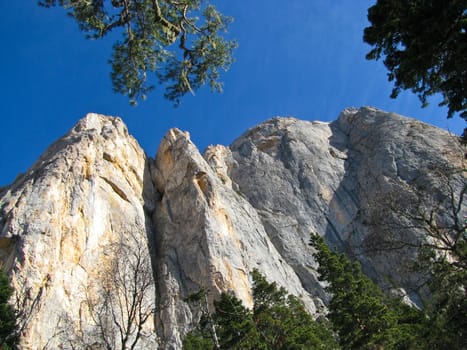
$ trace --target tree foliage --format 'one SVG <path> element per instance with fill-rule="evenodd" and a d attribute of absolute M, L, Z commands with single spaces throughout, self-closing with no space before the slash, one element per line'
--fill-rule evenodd
<path fill-rule="evenodd" d="M 9 279 L 3 268 L 0 268 L 0 349 L 16 349 L 18 341 L 17 327 L 15 310 L 9 302 L 14 290 L 11 286 Z"/>
<path fill-rule="evenodd" d="M 467 348 L 467 223 L 465 203 L 465 196 L 467 192 L 467 184 L 465 177 L 461 177 L 461 184 L 456 184 L 453 177 L 445 173 L 445 194 L 448 204 L 444 206 L 439 204 L 428 209 L 418 210 L 419 215 L 413 215 L 413 221 L 423 223 L 428 241 L 420 244 L 417 268 L 429 271 L 429 277 L 427 283 L 432 295 L 426 302 L 426 307 L 430 320 L 430 333 L 428 346 L 435 348 L 444 347 L 454 349 L 462 349 Z M 465 175 L 466 169 L 461 171 Z M 443 221 L 442 214 L 446 215 Z"/>
<path fill-rule="evenodd" d="M 364 30 L 364 41 L 373 47 L 366 57 L 371 60 L 377 60 L 384 57 L 384 63 L 389 72 L 388 77 L 389 81 L 394 81 L 394 88 L 390 97 L 396 98 L 401 90 L 411 90 L 419 96 L 423 106 L 427 106 L 427 97 L 439 92 L 444 97 L 440 105 L 448 105 L 448 117 L 452 117 L 454 113 L 460 112 L 461 117 L 467 120 L 467 5 L 465 0 L 378 0 L 375 5 L 368 9 L 368 18 L 371 25 Z"/>
<path fill-rule="evenodd" d="M 223 292 L 219 300 L 214 303 L 215 311 L 212 316 L 219 341 L 219 349 L 271 350 L 292 349 L 336 349 L 338 346 L 327 323 L 315 321 L 296 297 L 287 294 L 283 288 L 279 288 L 275 283 L 269 283 L 257 270 L 252 272 L 253 286 L 253 297 L 254 305 L 252 311 L 245 308 L 239 299 Z M 214 342 L 207 340 L 210 336 L 202 317 L 199 328 L 188 335 L 184 341 L 184 349 L 214 349 Z M 196 347 L 195 344 L 203 344 L 204 347 Z"/>
<path fill-rule="evenodd" d="M 429 295 L 424 301 L 424 311 L 429 321 L 425 326 L 429 331 L 424 339 L 427 348 L 447 348 L 458 349 L 467 348 L 467 222 L 466 218 L 467 210 L 466 203 L 467 187 L 465 162 L 463 158 L 463 152 L 460 152 L 461 166 L 441 165 L 437 166 L 431 165 L 419 172 L 435 175 L 436 180 L 425 182 L 423 186 L 415 186 L 411 184 L 403 184 L 397 190 L 377 195 L 378 200 L 371 204 L 368 223 L 374 231 L 370 239 L 364 241 L 364 250 L 379 254 L 385 251 L 410 249 L 417 251 L 417 259 L 412 263 L 411 270 L 421 276 L 420 285 L 428 287 Z"/>
<path fill-rule="evenodd" d="M 426 254 L 424 257 L 429 262 L 432 268 L 432 277 L 429 281 L 429 286 L 432 293 L 432 299 L 427 302 L 427 312 L 430 317 L 429 329 L 431 334 L 427 338 L 427 347 L 434 348 L 467 349 L 467 272 L 465 268 L 467 261 L 467 250 L 465 234 L 462 242 L 457 250 L 457 256 L 453 257 L 449 257 L 437 254 L 434 250 L 430 250 L 429 258 Z M 457 259 L 463 264 L 453 264 L 451 259 Z"/>
<path fill-rule="evenodd" d="M 329 306 L 329 318 L 335 330 L 339 336 L 340 345 L 345 349 L 372 349 L 376 348 L 393 349 L 416 349 L 418 340 L 422 330 L 424 320 L 421 313 L 397 300 L 390 300 L 385 295 L 369 278 L 364 275 L 358 262 L 353 263 L 344 255 L 331 251 L 322 238 L 317 235 L 313 235 L 310 243 L 317 251 L 315 256 L 319 266 L 320 280 L 328 282 L 326 289 L 332 296 Z"/>
<path fill-rule="evenodd" d="M 149 77 L 149 73 L 155 73 L 160 83 L 166 84 L 165 97 L 178 104 L 182 96 L 208 83 L 213 91 L 222 91 L 222 83 L 219 82 L 220 70 L 228 70 L 232 61 L 232 52 L 236 46 L 235 42 L 224 39 L 221 35 L 227 28 L 232 19 L 223 15 L 212 5 L 205 1 L 197 0 L 42 0 L 38 3 L 45 7 L 60 6 L 66 9 L 69 15 L 77 21 L 80 28 L 91 39 L 100 39 L 115 31 L 121 32 L 122 38 L 114 44 L 110 62 L 112 66 L 111 75 L 114 91 L 128 96 L 133 105 L 140 99 L 145 99 L 148 92 L 154 89 L 154 80 Z M 175 49 L 177 43 L 179 50 Z"/>
<path fill-rule="evenodd" d="M 329 349 L 335 348 L 336 344 L 331 332 L 327 327 L 327 323 L 314 321 L 297 297 L 287 294 L 284 288 L 279 288 L 274 282 L 270 283 L 256 270 L 252 271 L 253 287 L 253 298 L 254 302 L 253 313 L 253 319 L 260 335 L 261 342 L 266 345 L 265 349 L 320 349 L 324 348 Z"/>

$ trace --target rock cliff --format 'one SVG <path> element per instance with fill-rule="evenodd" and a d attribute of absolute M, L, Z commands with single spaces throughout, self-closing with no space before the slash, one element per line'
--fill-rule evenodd
<path fill-rule="evenodd" d="M 182 338 L 199 316 L 196 310 L 183 300 L 204 287 L 211 303 L 223 291 L 235 293 L 247 306 L 252 304 L 249 273 L 256 268 L 266 276 L 302 299 L 310 313 L 320 313 L 328 298 L 318 279 L 312 250 L 308 245 L 310 233 L 323 235 L 329 244 L 361 261 L 366 272 L 386 289 L 404 294 L 412 302 L 419 302 L 420 291 L 413 288 L 419 278 L 408 269 L 416 253 L 413 249 L 374 249 L 390 235 L 403 236 L 405 240 L 416 240 L 423 236 L 423 228 L 408 229 L 407 207 L 430 211 L 430 204 L 447 207 L 465 181 L 464 151 L 455 137 L 444 131 L 411 119 L 367 107 L 344 110 L 336 121 L 331 123 L 301 121 L 293 118 L 273 118 L 249 130 L 230 146 L 211 146 L 202 155 L 191 141 L 188 133 L 172 128 L 162 140 L 154 160 L 146 155 L 118 118 L 89 114 L 66 135 L 51 146 L 31 168 L 11 185 L 0 190 L 0 260 L 10 273 L 16 292 L 14 303 L 22 310 L 22 349 L 74 348 L 87 344 L 116 346 L 138 340 L 138 348 L 180 349 Z M 118 327 L 134 315 L 124 312 L 127 302 L 135 306 L 141 313 L 131 321 L 145 325 L 140 329 Z M 459 218 L 466 215 L 466 203 L 459 203 Z M 125 293 L 135 287 L 140 293 L 135 297 Z M 448 223 L 453 218 L 446 215 L 436 219 Z"/>

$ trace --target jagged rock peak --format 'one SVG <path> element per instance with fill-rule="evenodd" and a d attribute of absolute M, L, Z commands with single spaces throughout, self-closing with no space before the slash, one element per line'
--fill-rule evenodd
<path fill-rule="evenodd" d="M 106 116 L 100 114 L 94 113 L 88 113 L 85 117 L 78 121 L 78 123 L 72 128 L 71 132 L 76 133 L 81 133 L 87 131 L 96 130 L 100 135 L 105 127 L 107 130 L 114 129 L 118 132 L 123 136 L 127 136 L 128 134 L 127 128 L 122 119 L 118 117 Z"/>
<path fill-rule="evenodd" d="M 49 147 L 31 169 L 6 190 L 0 199 L 0 225 L 2 245 L 0 257 L 5 266 L 11 271 L 12 281 L 16 291 L 17 306 L 25 312 L 21 319 L 22 337 L 22 349 L 53 348 L 77 346 L 94 342 L 96 325 L 94 321 L 103 300 L 103 288 L 110 271 L 119 259 L 132 260 L 125 256 L 113 256 L 108 253 L 122 246 L 135 246 L 149 257 L 148 233 L 152 231 L 151 223 L 147 216 L 154 206 L 157 195 L 150 180 L 148 160 L 138 144 L 128 133 L 122 119 L 89 114 L 66 135 Z M 154 322 L 145 324 L 145 331 L 153 334 Z M 144 298 L 154 300 L 154 291 Z M 154 343 L 154 335 L 147 339 L 149 344 Z"/>
<path fill-rule="evenodd" d="M 157 189 L 162 193 L 162 197 L 156 208 L 153 219 L 157 237 L 158 282 L 159 302 L 161 306 L 158 328 L 162 333 L 161 338 L 167 348 L 180 348 L 181 337 L 189 328 L 196 311 L 191 308 L 183 300 L 193 293 L 203 289 L 208 290 L 210 302 L 222 292 L 232 292 L 248 306 L 252 306 L 249 273 L 256 268 L 280 285 L 288 288 L 289 292 L 302 297 L 311 313 L 316 310 L 315 304 L 290 266 L 282 261 L 280 254 L 270 240 L 256 211 L 227 177 L 232 160 L 229 149 L 221 146 L 209 148 L 204 157 L 199 152 L 189 139 L 187 135 L 176 130 L 172 130 L 167 133 L 158 149 L 153 173 Z"/>

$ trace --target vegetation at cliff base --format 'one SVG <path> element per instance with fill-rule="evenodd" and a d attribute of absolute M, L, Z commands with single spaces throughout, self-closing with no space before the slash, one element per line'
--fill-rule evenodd
<path fill-rule="evenodd" d="M 14 290 L 11 286 L 9 279 L 3 268 L 0 268 L 0 349 L 8 350 L 9 349 L 16 349 L 18 341 L 17 329 L 16 316 L 15 310 L 9 302 Z"/>
<path fill-rule="evenodd" d="M 465 297 L 466 277 L 465 270 L 459 271 L 446 261 L 436 260 L 436 264 L 432 266 L 432 278 L 429 283 L 433 293 L 432 299 L 426 301 L 425 309 L 420 309 L 405 303 L 399 298 L 389 297 L 363 273 L 360 264 L 352 261 L 344 254 L 339 254 L 328 247 L 323 238 L 317 235 L 312 235 L 310 245 L 316 250 L 315 258 L 319 264 L 318 272 L 320 280 L 326 283 L 326 291 L 332 296 L 328 306 L 327 320 L 316 321 L 310 316 L 296 297 L 287 294 L 285 290 L 270 282 L 255 269 L 251 275 L 253 282 L 252 292 L 254 304 L 252 310 L 247 309 L 238 298 L 224 292 L 218 301 L 214 302 L 215 310 L 210 314 L 205 308 L 198 326 L 184 338 L 183 345 L 184 350 L 219 349 L 349 349 L 382 349 L 413 350 L 450 348 L 455 350 L 467 348 L 465 329 L 467 329 L 467 302 Z M 457 262 L 465 264 L 465 246 L 462 242 L 459 255 Z M 423 254 L 419 258 L 425 261 L 427 255 Z M 191 302 L 196 298 L 190 297 Z"/>
<path fill-rule="evenodd" d="M 416 348 L 417 339 L 423 328 L 423 314 L 416 309 L 403 304 L 400 300 L 390 300 L 377 285 L 364 275 L 358 262 L 351 262 L 347 256 L 331 251 L 322 238 L 317 235 L 313 235 L 310 244 L 317 250 L 315 257 L 319 265 L 320 280 L 328 282 L 326 289 L 332 296 L 329 306 L 329 312 L 328 316 L 335 330 L 339 336 L 339 342 L 343 349 L 370 349 L 374 348 L 395 349 Z"/>
<path fill-rule="evenodd" d="M 467 327 L 466 273 L 453 267 L 448 261 L 438 260 L 431 266 L 432 276 L 429 282 L 433 295 L 432 299 L 426 301 L 425 309 L 421 310 L 403 303 L 400 299 L 387 297 L 368 277 L 364 275 L 358 262 L 351 262 L 347 256 L 332 251 L 319 235 L 313 235 L 310 243 L 316 250 L 315 258 L 319 264 L 320 279 L 328 283 L 326 290 L 332 295 L 328 317 L 339 337 L 339 342 L 343 349 L 448 349 L 467 349 L 466 331 Z M 421 255 L 421 260 L 426 261 L 426 255 Z"/>
<path fill-rule="evenodd" d="M 253 299 L 254 305 L 252 310 L 247 309 L 238 298 L 224 292 L 218 301 L 214 301 L 215 311 L 211 314 L 204 314 L 201 319 L 197 328 L 185 337 L 183 344 L 184 350 L 227 349 L 251 350 L 264 349 L 336 349 L 338 345 L 327 321 L 316 321 L 305 309 L 301 302 L 295 297 L 287 294 L 283 288 L 279 288 L 275 282 L 271 283 L 255 269 L 251 275 L 253 282 Z"/>
<path fill-rule="evenodd" d="M 417 274 L 418 281 L 414 288 L 421 287 L 425 290 L 424 295 L 431 294 L 423 300 L 424 311 L 430 323 L 425 326 L 430 330 L 424 340 L 427 347 L 438 348 L 467 348 L 467 224 L 465 208 L 467 189 L 466 175 L 467 171 L 463 149 L 459 149 L 457 156 L 461 162 L 460 167 L 446 163 L 437 165 L 431 164 L 417 170 L 422 174 L 437 174 L 437 185 L 429 190 L 423 185 L 415 190 L 408 190 L 408 186 L 387 192 L 368 206 L 370 208 L 368 225 L 374 229 L 370 239 L 366 239 L 362 246 L 364 250 L 378 254 L 387 251 L 399 251 L 402 255 L 409 250 L 416 250 L 418 258 L 412 263 L 411 272 Z M 418 239 L 411 239 L 410 235 L 418 235 Z M 397 224 L 393 223 L 395 217 L 399 220 Z"/>

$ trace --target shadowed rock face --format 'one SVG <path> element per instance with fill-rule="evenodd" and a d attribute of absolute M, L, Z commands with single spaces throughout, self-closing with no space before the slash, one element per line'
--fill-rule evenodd
<path fill-rule="evenodd" d="M 401 217 L 407 207 L 420 205 L 420 210 L 427 212 L 437 206 L 449 205 L 449 185 L 457 197 L 465 182 L 465 173 L 458 171 L 465 168 L 464 152 L 456 137 L 442 130 L 415 120 L 369 108 L 344 110 L 334 123 L 309 122 L 288 118 L 274 118 L 250 130 L 234 142 L 230 148 L 233 160 L 229 176 L 259 214 L 262 224 L 275 247 L 300 278 L 305 289 L 314 296 L 325 297 L 317 283 L 312 253 L 307 246 L 310 233 L 315 232 L 324 236 L 329 244 L 361 261 L 365 271 L 385 289 L 389 290 L 402 285 L 414 302 L 419 302 L 419 293 L 413 290 L 418 284 L 418 277 L 409 271 L 416 252 L 412 249 L 375 249 L 383 235 L 394 235 L 404 227 L 414 226 Z M 397 234 L 404 235 L 403 241 L 412 241 L 425 232 L 411 228 Z M 465 202 L 457 216 L 465 219 Z M 438 219 L 447 222 L 452 218 Z"/>
<path fill-rule="evenodd" d="M 91 342 L 95 336 L 96 313 L 90 310 L 90 301 L 104 300 L 105 282 L 112 266 L 130 265 L 131 259 L 108 248 L 123 245 L 150 258 L 153 279 L 143 304 L 156 310 L 143 326 L 144 336 L 138 345 L 143 348 L 180 349 L 182 338 L 199 315 L 184 299 L 202 288 L 207 290 L 210 303 L 224 291 L 234 293 L 248 305 L 252 304 L 249 273 L 255 268 L 303 300 L 311 313 L 323 311 L 327 296 L 318 280 L 312 250 L 308 245 L 310 233 L 319 233 L 332 245 L 362 262 L 365 271 L 388 290 L 398 288 L 416 302 L 419 294 L 411 289 L 418 279 L 408 269 L 415 252 L 409 249 L 379 251 L 371 248 L 390 230 L 381 230 L 381 214 L 400 193 L 409 194 L 403 200 L 421 196 L 429 202 L 444 203 L 445 169 L 463 169 L 463 152 L 455 137 L 441 130 L 414 120 L 370 108 L 346 109 L 334 123 L 309 122 L 290 118 L 273 118 L 249 130 L 229 147 L 211 145 L 202 156 L 187 134 L 174 128 L 163 138 L 154 160 L 147 157 L 119 118 L 90 114 L 47 150 L 31 169 L 10 186 L 0 190 L 0 258 L 11 274 L 18 298 L 25 312 L 22 345 L 25 349 L 69 347 L 69 339 Z M 399 227 L 407 222 L 395 214 L 385 216 L 384 224 Z M 466 183 L 461 172 L 448 177 L 454 189 Z M 422 232 L 411 231 L 403 233 L 414 239 Z M 465 215 L 465 203 L 460 213 Z"/>

